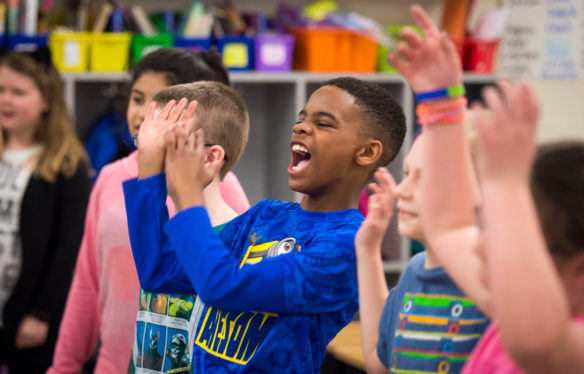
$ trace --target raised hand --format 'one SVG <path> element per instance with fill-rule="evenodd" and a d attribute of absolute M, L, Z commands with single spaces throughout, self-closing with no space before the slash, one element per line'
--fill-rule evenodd
<path fill-rule="evenodd" d="M 369 187 L 372 192 L 368 199 L 368 211 L 367 216 L 356 234 L 355 245 L 358 251 L 365 252 L 372 254 L 379 253 L 384 235 L 391 220 L 393 214 L 396 184 L 393 178 L 386 168 L 380 168 L 373 174 L 377 182 L 369 184 Z"/>
<path fill-rule="evenodd" d="M 462 70 L 460 60 L 455 47 L 453 43 L 445 32 L 440 32 L 423 8 L 417 5 L 412 5 L 411 11 L 414 18 L 423 31 L 424 36 L 420 35 L 417 31 L 411 28 L 404 28 L 399 34 L 405 41 L 398 44 L 396 52 L 389 55 L 389 61 L 408 82 L 416 93 L 457 85 L 462 82 Z"/>
<path fill-rule="evenodd" d="M 223 163 L 222 153 L 208 151 L 202 128 L 188 134 L 182 126 L 178 125 L 170 127 L 165 136 L 166 146 L 166 168 L 167 188 L 169 195 L 173 200 L 177 211 L 196 205 L 204 204 L 202 191 L 213 179 L 218 174 Z"/>
<path fill-rule="evenodd" d="M 510 182 L 527 183 L 533 158 L 535 153 L 535 131 L 539 116 L 539 106 L 533 91 L 526 82 L 514 83 L 507 81 L 498 82 L 499 92 L 493 87 L 488 87 L 483 90 L 483 98 L 490 110 L 489 112 L 479 104 L 475 104 L 473 108 L 476 112 L 474 116 L 479 136 L 479 150 L 478 169 L 482 181 L 497 179 L 501 181 Z"/>
<path fill-rule="evenodd" d="M 157 109 L 157 104 L 154 102 L 150 103 L 146 113 L 144 121 L 140 127 L 138 135 L 138 154 L 139 178 L 145 178 L 155 174 L 160 173 L 164 170 L 165 144 L 165 134 L 168 128 L 174 125 L 178 125 L 184 128 L 186 123 L 190 123 L 196 109 L 196 104 L 191 103 L 187 108 L 187 99 L 183 98 L 177 103 L 173 100 L 169 101 L 162 110 Z"/>

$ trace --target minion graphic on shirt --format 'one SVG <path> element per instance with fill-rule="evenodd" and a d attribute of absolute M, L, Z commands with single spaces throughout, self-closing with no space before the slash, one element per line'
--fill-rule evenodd
<path fill-rule="evenodd" d="M 261 344 L 271 329 L 278 315 L 274 313 L 253 312 L 249 311 L 239 312 L 227 312 L 205 305 L 197 298 L 195 326 L 198 326 L 195 336 L 194 344 L 202 348 L 209 353 L 228 361 L 244 365 L 252 358 L 256 350 Z M 267 258 L 278 256 L 300 250 L 301 246 L 296 243 L 296 238 L 288 237 L 283 239 L 257 244 L 261 237 L 254 231 L 248 239 L 250 245 L 244 253 L 240 262 L 239 267 L 247 266 L 256 264 Z"/>

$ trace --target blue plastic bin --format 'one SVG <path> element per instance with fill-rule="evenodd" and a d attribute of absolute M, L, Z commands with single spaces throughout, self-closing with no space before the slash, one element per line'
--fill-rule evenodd
<path fill-rule="evenodd" d="M 180 36 L 175 36 L 174 41 L 174 46 L 176 47 L 183 48 L 195 51 L 205 51 L 210 49 L 212 45 L 212 38 L 188 38 Z"/>
<path fill-rule="evenodd" d="M 225 37 L 218 38 L 217 41 L 219 52 L 222 56 L 223 63 L 228 70 L 235 71 L 245 71 L 252 70 L 254 65 L 254 38 L 242 36 L 223 36 Z"/>
<path fill-rule="evenodd" d="M 5 41 L 8 48 L 12 50 L 23 51 L 33 51 L 40 47 L 46 47 L 48 44 L 48 35 L 36 35 L 32 36 L 19 34 L 6 34 L 5 37 Z"/>

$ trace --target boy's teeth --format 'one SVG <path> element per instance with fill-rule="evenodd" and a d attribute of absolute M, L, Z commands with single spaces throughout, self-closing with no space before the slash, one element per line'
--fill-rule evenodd
<path fill-rule="evenodd" d="M 308 150 L 303 146 L 298 144 L 294 144 L 292 147 L 292 151 L 306 153 L 308 153 Z"/>

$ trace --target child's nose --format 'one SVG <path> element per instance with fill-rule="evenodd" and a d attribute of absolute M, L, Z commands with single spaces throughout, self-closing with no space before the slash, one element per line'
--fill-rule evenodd
<path fill-rule="evenodd" d="M 149 105 L 142 105 L 138 111 L 138 118 L 140 121 L 141 122 L 144 120 L 148 106 Z"/>
<path fill-rule="evenodd" d="M 312 127 L 304 121 L 300 121 L 295 124 L 293 128 L 293 132 L 296 134 L 311 134 L 312 132 Z"/>
<path fill-rule="evenodd" d="M 409 183 L 409 181 L 407 177 L 406 177 L 397 185 L 396 190 L 396 196 L 401 199 L 406 199 L 411 197 L 412 196 L 411 187 L 411 183 Z"/>

